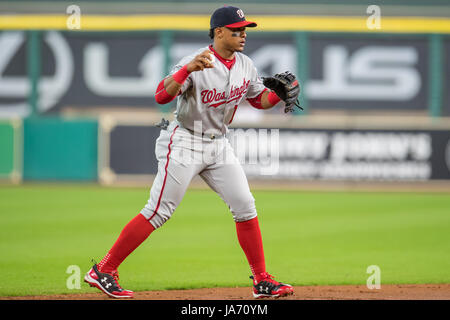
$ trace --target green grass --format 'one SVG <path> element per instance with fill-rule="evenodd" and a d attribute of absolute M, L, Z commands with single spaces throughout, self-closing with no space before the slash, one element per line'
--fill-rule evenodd
<path fill-rule="evenodd" d="M 381 283 L 450 283 L 450 194 L 401 193 L 254 191 L 262 231 L 268 270 L 280 280 L 295 285 L 365 284 L 369 275 L 365 272 L 369 265 L 378 265 L 381 270 Z M 81 278 L 91 265 L 91 257 L 100 260 L 116 239 L 124 225 L 137 214 L 147 201 L 149 190 L 145 188 L 104 188 L 93 185 L 37 185 L 0 186 L 0 270 L 2 277 L 0 284 L 0 296 L 94 292 L 82 281 L 80 289 L 71 290 L 66 287 L 67 269 L 71 264 L 81 267 Z M 214 192 L 207 190 L 189 190 L 173 217 L 164 226 L 153 233 L 119 268 L 122 286 L 136 291 L 145 290 L 231 286 L 249 286 L 249 269 L 236 237 L 235 226 L 227 207 Z"/>

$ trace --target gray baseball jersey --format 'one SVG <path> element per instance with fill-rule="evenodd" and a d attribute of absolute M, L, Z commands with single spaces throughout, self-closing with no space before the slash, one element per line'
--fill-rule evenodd
<path fill-rule="evenodd" d="M 255 201 L 250 191 L 245 173 L 228 140 L 225 136 L 239 104 L 244 99 L 257 97 L 265 88 L 259 78 L 251 60 L 243 54 L 235 53 L 236 60 L 230 70 L 217 58 L 214 62 L 214 68 L 192 72 L 183 84 L 177 101 L 176 118 L 160 135 L 156 142 L 155 152 L 158 163 L 158 171 L 150 191 L 150 198 L 141 213 L 156 228 L 160 227 L 170 218 L 183 197 L 192 179 L 198 175 L 217 193 L 229 207 L 235 221 L 247 221 L 257 216 Z M 172 70 L 172 74 L 209 47 L 205 47 L 182 59 Z M 200 124 L 203 135 L 192 134 L 199 133 L 198 124 Z"/>
<path fill-rule="evenodd" d="M 186 80 L 181 88 L 181 93 L 178 98 L 176 113 L 176 119 L 182 127 L 189 129 L 193 131 L 195 121 L 202 121 L 203 132 L 214 134 L 226 134 L 228 127 L 232 120 L 239 104 L 243 100 L 247 98 L 253 98 L 259 95 L 265 88 L 257 73 L 256 69 L 251 59 L 243 54 L 236 52 L 235 54 L 236 60 L 231 70 L 217 59 L 214 59 L 214 68 L 206 69 L 199 72 L 192 72 Z M 197 55 L 210 48 L 205 47 L 180 60 L 174 67 L 170 73 L 173 74 L 189 62 Z"/>

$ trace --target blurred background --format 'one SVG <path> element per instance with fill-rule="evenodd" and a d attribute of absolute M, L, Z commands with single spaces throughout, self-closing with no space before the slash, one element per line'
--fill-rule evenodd
<path fill-rule="evenodd" d="M 239 6 L 245 13 L 247 19 L 258 23 L 258 27 L 248 31 L 245 52 L 254 62 L 261 77 L 289 70 L 296 74 L 302 86 L 301 103 L 305 110 L 286 115 L 280 106 L 268 111 L 257 110 L 246 104 L 240 105 L 232 126 L 250 145 L 266 143 L 256 128 L 267 129 L 277 140 L 277 164 L 269 173 L 261 172 L 265 164 L 243 165 L 251 183 L 272 186 L 355 188 L 364 185 L 429 189 L 450 190 L 450 6 L 448 0 L 362 1 L 351 0 L 333 1 L 281 0 L 276 3 L 266 0 L 216 1 L 23 1 L 0 1 L 0 179 L 6 183 L 53 181 L 92 182 L 104 185 L 150 185 L 158 169 L 153 147 L 160 130 L 154 126 L 162 117 L 173 119 L 174 103 L 163 106 L 156 104 L 154 97 L 157 84 L 180 58 L 209 43 L 209 17 L 215 9 L 225 4 Z"/>

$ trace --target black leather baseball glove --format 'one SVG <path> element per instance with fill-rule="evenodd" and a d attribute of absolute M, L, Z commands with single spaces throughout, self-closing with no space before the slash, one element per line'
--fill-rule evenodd
<path fill-rule="evenodd" d="M 271 77 L 264 77 L 262 78 L 264 86 L 272 90 L 276 93 L 279 98 L 285 102 L 285 113 L 293 111 L 295 106 L 303 110 L 299 103 L 298 98 L 300 91 L 300 87 L 298 81 L 294 75 L 288 71 L 277 74 Z"/>

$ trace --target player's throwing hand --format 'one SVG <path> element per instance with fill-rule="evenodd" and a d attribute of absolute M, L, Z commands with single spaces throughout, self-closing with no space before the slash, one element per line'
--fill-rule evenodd
<path fill-rule="evenodd" d="M 214 68 L 213 61 L 211 57 L 213 54 L 213 52 L 209 50 L 206 50 L 194 57 L 194 59 L 187 64 L 187 71 L 190 72 L 198 71 L 202 71 L 206 68 Z"/>

